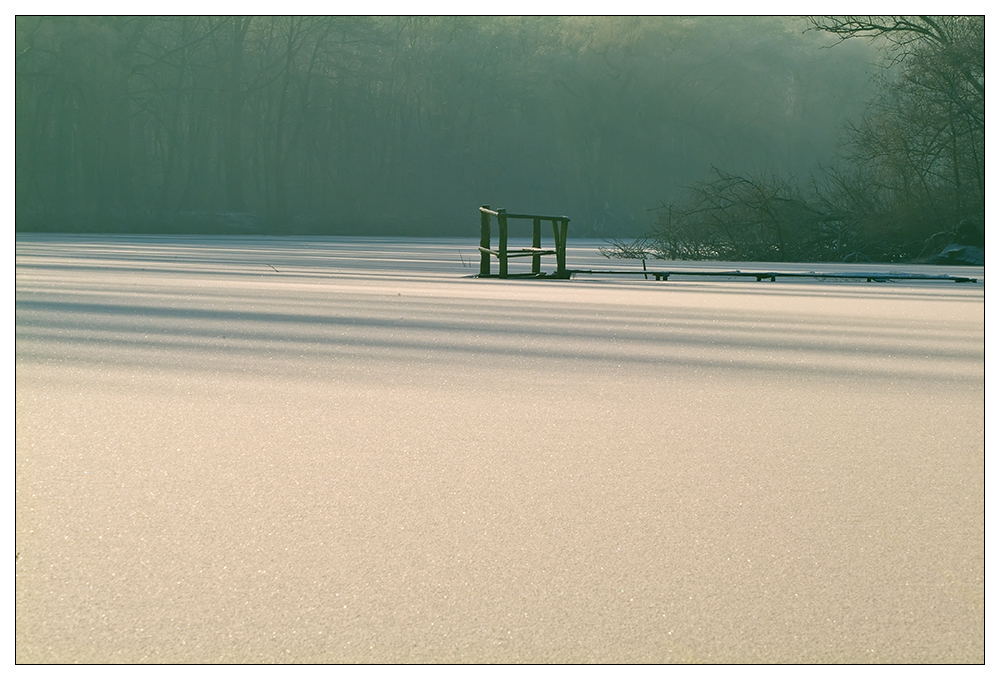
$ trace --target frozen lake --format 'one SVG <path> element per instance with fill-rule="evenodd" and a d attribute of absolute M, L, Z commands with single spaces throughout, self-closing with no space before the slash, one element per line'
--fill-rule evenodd
<path fill-rule="evenodd" d="M 478 280 L 477 240 L 17 235 L 16 242 L 16 662 L 671 662 L 984 662 L 984 268 L 807 265 L 801 271 L 897 271 L 979 277 L 979 283 L 688 279 L 660 282 L 589 275 L 568 281 Z M 642 268 L 599 256 L 596 242 L 570 240 L 569 268 Z"/>

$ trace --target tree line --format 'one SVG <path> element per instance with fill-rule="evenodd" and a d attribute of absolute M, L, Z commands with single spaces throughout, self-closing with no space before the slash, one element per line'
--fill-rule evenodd
<path fill-rule="evenodd" d="M 645 234 L 637 241 L 619 240 L 608 254 L 746 260 L 923 259 L 951 241 L 982 245 L 985 201 L 985 21 L 983 17 L 325 17 L 321 16 L 16 17 L 16 228 L 48 230 L 372 234 L 475 234 L 478 204 L 571 216 L 574 236 L 624 237 Z"/>
<path fill-rule="evenodd" d="M 16 209 L 18 229 L 117 231 L 253 231 L 267 233 L 475 234 L 479 204 L 532 212 L 570 214 L 575 236 L 628 236 L 648 231 L 660 203 L 678 201 L 691 184 L 721 166 L 735 174 L 780 170 L 797 176 L 836 156 L 839 130 L 874 92 L 866 73 L 875 53 L 870 45 L 852 40 L 832 50 L 833 34 L 812 31 L 802 18 L 564 17 L 209 17 L 18 17 L 16 21 Z"/>

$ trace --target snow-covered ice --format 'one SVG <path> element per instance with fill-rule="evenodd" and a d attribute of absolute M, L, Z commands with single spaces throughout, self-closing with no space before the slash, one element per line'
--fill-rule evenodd
<path fill-rule="evenodd" d="M 984 662 L 984 289 L 982 268 L 932 268 L 980 278 L 978 283 L 694 279 L 664 282 L 596 276 L 541 281 L 478 279 L 477 239 L 396 239 L 17 235 L 16 254 L 16 661 L 20 662 Z M 601 258 L 594 243 L 570 240 L 569 268 L 635 268 Z"/>

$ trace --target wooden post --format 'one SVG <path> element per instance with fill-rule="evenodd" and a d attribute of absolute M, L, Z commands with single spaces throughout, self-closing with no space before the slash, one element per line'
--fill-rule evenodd
<path fill-rule="evenodd" d="M 560 236 L 559 221 L 553 218 L 551 222 L 553 230 L 553 234 L 556 253 L 557 267 L 556 276 L 560 276 L 564 265 L 564 260 L 561 253 L 565 252 L 560 248 Z"/>
<path fill-rule="evenodd" d="M 537 218 L 533 218 L 532 235 L 532 247 L 537 249 L 541 247 L 541 219 L 536 217 Z M 536 275 L 540 273 L 541 261 L 541 256 L 535 253 L 532 257 L 532 273 Z"/>
<path fill-rule="evenodd" d="M 568 229 L 568 220 L 561 220 L 560 236 L 556 243 L 557 271 L 557 276 L 566 277 L 566 245 Z"/>
<path fill-rule="evenodd" d="M 481 220 L 481 247 L 489 250 L 491 238 L 490 227 L 490 215 L 484 212 L 480 212 Z M 489 277 L 491 268 L 490 254 L 487 252 L 481 252 L 480 271 L 479 276 L 484 277 Z M 483 208 L 489 209 L 489 205 L 484 205 Z"/>
<path fill-rule="evenodd" d="M 507 225 L 507 219 L 505 213 L 506 209 L 498 209 L 499 241 L 499 278 L 507 278 L 508 272 L 508 247 L 507 242 L 508 238 Z"/>

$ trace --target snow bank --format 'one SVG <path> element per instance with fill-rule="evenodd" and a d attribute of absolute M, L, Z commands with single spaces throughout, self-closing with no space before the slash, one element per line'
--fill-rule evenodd
<path fill-rule="evenodd" d="M 18 236 L 16 247 L 16 660 L 20 662 L 984 662 L 984 286 L 980 284 L 672 280 L 668 282 L 592 277 L 563 281 L 479 280 L 474 240 L 427 240 Z M 570 268 L 608 267 L 593 243 L 570 243 Z"/>

